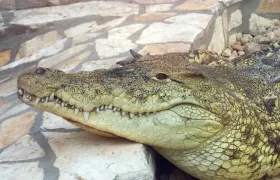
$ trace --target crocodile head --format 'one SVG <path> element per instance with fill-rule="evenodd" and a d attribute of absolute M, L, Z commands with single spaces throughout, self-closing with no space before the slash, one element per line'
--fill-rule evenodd
<path fill-rule="evenodd" d="M 97 70 L 90 72 L 80 72 L 71 74 L 67 74 L 58 70 L 39 67 L 25 72 L 18 77 L 18 97 L 25 103 L 31 106 L 56 114 L 77 125 L 87 130 L 94 131 L 102 135 L 115 136 L 120 136 L 132 140 L 158 147 L 177 149 L 193 149 L 199 147 L 202 143 L 222 130 L 225 123 L 229 123 L 219 115 L 220 113 L 219 101 L 216 97 L 217 93 L 210 81 L 206 80 L 203 75 L 195 70 L 185 71 L 186 67 L 191 59 L 195 59 L 195 54 L 178 53 L 154 56 L 148 55 L 143 57 L 132 52 L 134 59 L 127 60 L 119 62 L 123 67 L 106 70 Z M 211 59 L 216 58 L 216 54 L 201 54 L 199 55 Z"/>
<path fill-rule="evenodd" d="M 141 56 L 132 51 L 133 58 L 119 62 L 122 67 L 106 70 L 97 70 L 90 72 L 82 72 L 67 74 L 58 70 L 39 67 L 23 73 L 18 77 L 18 97 L 26 104 L 58 115 L 86 130 L 105 136 L 122 137 L 138 142 L 150 145 L 174 164 L 190 174 L 202 179 L 258 179 L 265 176 L 274 176 L 280 173 L 280 163 L 279 159 L 280 147 L 279 100 L 278 100 L 280 88 L 279 77 L 279 68 L 277 61 L 279 50 L 278 46 L 272 52 L 268 50 L 242 57 L 230 63 L 226 62 L 223 58 L 214 53 L 200 50 L 187 53 L 175 53 L 151 56 L 152 55 Z"/>

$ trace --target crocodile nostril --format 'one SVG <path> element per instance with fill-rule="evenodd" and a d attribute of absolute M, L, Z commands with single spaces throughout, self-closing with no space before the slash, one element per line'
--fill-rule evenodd
<path fill-rule="evenodd" d="M 38 67 L 37 69 L 36 67 L 35 73 L 39 75 L 43 75 L 46 71 L 44 68 Z"/>

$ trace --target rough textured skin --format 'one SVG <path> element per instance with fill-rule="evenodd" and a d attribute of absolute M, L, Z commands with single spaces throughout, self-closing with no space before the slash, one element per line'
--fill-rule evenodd
<path fill-rule="evenodd" d="M 201 50 L 184 53 L 176 53 L 152 56 L 151 55 L 141 56 L 132 52 L 134 59 L 125 60 L 118 63 L 124 67 L 107 70 L 99 70 L 69 74 L 54 69 L 36 68 L 24 73 L 18 78 L 18 97 L 24 102 L 34 107 L 57 114 L 87 130 L 106 136 L 119 136 L 151 146 L 171 162 L 186 172 L 200 179 L 258 179 L 277 176 L 280 172 L 280 112 L 279 107 L 280 77 L 280 63 L 278 43 L 274 43 L 268 49 L 238 58 L 232 61 L 228 62 L 217 54 Z"/>

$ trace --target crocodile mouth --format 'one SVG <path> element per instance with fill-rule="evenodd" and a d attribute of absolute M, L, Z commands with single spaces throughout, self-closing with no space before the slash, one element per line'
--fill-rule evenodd
<path fill-rule="evenodd" d="M 52 92 L 50 96 L 46 96 L 41 98 L 33 94 L 28 93 L 27 91 L 21 88 L 18 88 L 17 95 L 20 100 L 25 103 L 29 105 L 37 108 L 41 105 L 46 107 L 47 106 L 56 109 L 61 108 L 65 108 L 73 110 L 75 116 L 82 112 L 84 120 L 87 121 L 89 120 L 89 116 L 91 112 L 99 113 L 103 111 L 111 110 L 113 112 L 119 113 L 123 116 L 129 116 L 127 117 L 132 118 L 135 116 L 141 117 L 143 115 L 148 115 L 155 112 L 146 112 L 142 113 L 128 112 L 118 107 L 116 107 L 111 104 L 105 105 L 101 105 L 98 107 L 91 108 L 93 109 L 89 111 L 86 111 L 82 108 L 78 107 L 74 104 L 72 104 L 69 102 L 64 101 L 53 93 Z"/>

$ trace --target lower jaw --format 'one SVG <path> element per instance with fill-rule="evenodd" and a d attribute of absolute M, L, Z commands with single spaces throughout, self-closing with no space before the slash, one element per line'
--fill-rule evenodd
<path fill-rule="evenodd" d="M 111 137 L 120 137 L 111 133 L 99 130 L 93 127 L 92 128 L 92 123 L 91 123 L 96 115 L 96 112 L 89 112 L 86 116 L 87 116 L 87 120 L 85 120 L 85 117 L 84 112 L 81 112 L 81 111 L 76 114 L 74 109 L 71 109 L 67 107 L 62 107 L 57 104 L 58 103 L 52 102 L 48 102 L 36 104 L 33 102 L 31 102 L 24 98 L 19 96 L 19 99 L 23 102 L 35 108 L 41 109 L 41 110 L 49 112 L 62 117 L 66 120 L 84 130 L 100 136 Z"/>

